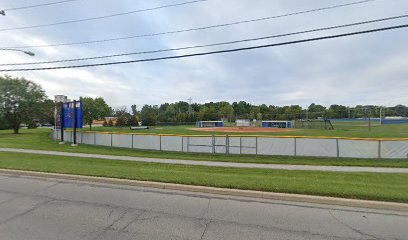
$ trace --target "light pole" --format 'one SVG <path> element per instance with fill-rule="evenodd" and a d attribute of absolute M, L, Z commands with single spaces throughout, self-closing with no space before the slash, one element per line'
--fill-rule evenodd
<path fill-rule="evenodd" d="M 22 50 L 18 49 L 8 48 L 0 48 L 0 51 L 15 51 L 22 52 L 30 56 L 35 56 L 35 54 L 33 52 L 29 51 Z"/>

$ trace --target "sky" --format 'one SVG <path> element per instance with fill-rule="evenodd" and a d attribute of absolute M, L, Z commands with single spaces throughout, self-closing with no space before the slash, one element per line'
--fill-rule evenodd
<path fill-rule="evenodd" d="M 168 102 L 187 101 L 190 97 L 197 103 L 221 101 L 246 101 L 253 104 L 282 105 L 300 105 L 305 107 L 313 103 L 325 105 L 340 104 L 349 106 L 374 104 L 383 106 L 408 105 L 408 28 L 348 37 L 231 53 L 158 61 L 84 68 L 61 69 L 40 71 L 8 72 L 12 77 L 24 77 L 41 85 L 51 99 L 56 94 L 66 95 L 71 99 L 76 99 L 80 96 L 96 97 L 101 96 L 113 107 L 148 104 L 153 105 Z M 273 16 L 353 2 L 357 0 L 210 0 L 97 20 L 42 27 L 12 30 L 8 29 L 95 17 L 186 2 L 190 0 L 77 0 L 59 4 L 6 12 L 6 16 L 0 15 L 0 49 L 14 47 L 36 53 L 32 57 L 17 51 L 0 51 L 0 64 L 49 61 L 192 46 L 267 36 L 407 14 L 408 0 L 378 0 L 340 8 L 217 28 L 115 41 L 75 45 L 21 48 L 28 46 L 87 41 L 181 30 Z M 265 40 L 204 48 L 64 63 L 33 65 L 28 67 L 47 67 L 132 60 L 203 52 L 276 43 L 390 26 L 408 24 L 408 17 L 385 22 Z M 53 0 L 1 0 L 0 9 L 4 9 L 57 1 Z M 0 70 L 16 68 L 14 66 L 0 66 Z"/>

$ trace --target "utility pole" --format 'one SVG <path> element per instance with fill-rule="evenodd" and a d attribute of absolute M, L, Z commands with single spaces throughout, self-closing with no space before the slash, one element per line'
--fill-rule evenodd
<path fill-rule="evenodd" d="M 188 114 L 191 115 L 193 114 L 192 108 L 191 103 L 192 105 L 192 98 L 191 97 L 187 99 L 189 101 Z"/>

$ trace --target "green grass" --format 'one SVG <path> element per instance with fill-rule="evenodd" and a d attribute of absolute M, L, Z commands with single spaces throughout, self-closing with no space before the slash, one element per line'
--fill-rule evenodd
<path fill-rule="evenodd" d="M 0 153 L 0 168 L 84 175 L 165 182 L 226 188 L 243 189 L 289 193 L 305 194 L 349 198 L 403 202 L 408 203 L 408 174 L 349 173 L 309 171 L 296 171 L 228 168 L 175 165 L 122 161 L 56 156 L 24 154 L 20 153 Z"/>
<path fill-rule="evenodd" d="M 220 134 L 237 135 L 245 135 L 252 134 L 261 135 L 284 136 L 317 136 L 340 137 L 370 138 L 408 138 L 408 124 L 390 125 L 378 125 L 372 126 L 370 131 L 369 131 L 366 123 L 339 123 L 339 125 L 334 124 L 336 130 L 306 129 L 296 129 L 286 132 L 267 132 L 245 133 L 233 133 L 207 132 L 192 130 L 196 126 L 165 126 L 151 127 L 150 129 L 142 130 L 131 130 L 127 127 L 119 128 L 121 127 L 93 127 L 92 130 L 95 131 L 122 132 L 161 134 L 174 134 L 197 135 L 195 134 L 204 135 Z M 85 131 L 89 131 L 89 127 L 82 129 Z"/>
<path fill-rule="evenodd" d="M 33 149 L 42 150 L 62 151 L 67 152 L 92 153 L 114 155 L 157 158 L 167 158 L 180 159 L 230 162 L 257 163 L 282 164 L 318 165 L 349 166 L 393 167 L 399 167 L 408 168 L 408 161 L 403 159 L 384 160 L 374 159 L 323 158 L 313 157 L 270 156 L 237 155 L 192 153 L 168 152 L 128 149 L 104 147 L 100 146 L 80 145 L 77 147 L 72 147 L 68 144 L 64 145 L 60 145 L 51 139 L 49 134 L 51 133 L 49 129 L 36 129 L 32 130 L 22 129 L 20 134 L 16 135 L 8 130 L 0 130 L 0 147 Z"/>

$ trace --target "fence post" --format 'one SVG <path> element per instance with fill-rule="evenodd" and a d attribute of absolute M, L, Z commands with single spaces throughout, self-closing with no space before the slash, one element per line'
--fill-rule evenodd
<path fill-rule="evenodd" d="M 81 144 L 83 144 L 83 132 L 80 132 L 81 138 Z"/>
<path fill-rule="evenodd" d="M 161 152 L 162 148 L 162 135 L 159 135 L 159 149 Z"/>
<path fill-rule="evenodd" d="M 294 156 L 297 156 L 297 140 L 298 139 L 294 138 Z"/>
<path fill-rule="evenodd" d="M 94 132 L 94 145 L 96 145 L 96 132 Z"/>
<path fill-rule="evenodd" d="M 381 159 L 382 158 L 381 153 L 381 145 L 382 141 L 380 140 L 378 140 L 378 158 Z"/>
<path fill-rule="evenodd" d="M 336 138 L 336 155 L 338 159 L 339 157 L 340 154 L 339 153 L 339 140 L 340 139 Z"/>
<path fill-rule="evenodd" d="M 256 147 L 255 151 L 256 149 L 256 155 L 258 155 L 258 138 L 256 135 L 255 139 L 256 137 L 256 144 L 255 149 Z"/>
<path fill-rule="evenodd" d="M 184 151 L 184 136 L 181 136 L 181 149 L 183 153 Z"/>
<path fill-rule="evenodd" d="M 242 154 L 242 137 L 240 137 L 239 148 L 240 146 L 239 153 L 240 154 Z"/>
<path fill-rule="evenodd" d="M 113 145 L 113 134 L 112 133 L 110 134 L 111 138 L 110 141 L 111 139 L 111 148 Z"/>
<path fill-rule="evenodd" d="M 133 150 L 134 146 L 134 134 L 131 135 L 132 137 L 131 136 L 132 140 L 132 147 L 131 147 Z"/>
<path fill-rule="evenodd" d="M 226 135 L 226 154 L 229 154 L 229 135 Z"/>
<path fill-rule="evenodd" d="M 189 152 L 189 145 L 190 143 L 189 144 L 190 140 L 189 142 L 190 138 L 191 137 L 187 136 L 187 152 Z"/>
<path fill-rule="evenodd" d="M 215 151 L 215 137 L 216 136 L 212 135 L 212 152 L 214 155 Z"/>

